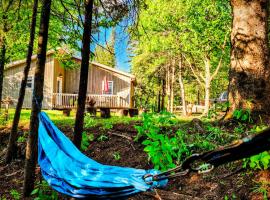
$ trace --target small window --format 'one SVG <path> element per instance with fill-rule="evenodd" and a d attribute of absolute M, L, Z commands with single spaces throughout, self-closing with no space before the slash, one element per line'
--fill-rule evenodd
<path fill-rule="evenodd" d="M 102 94 L 111 95 L 113 95 L 113 81 L 107 81 L 107 85 L 108 84 L 106 87 L 106 82 L 104 81 L 102 81 Z"/>
<path fill-rule="evenodd" d="M 26 88 L 33 89 L 34 85 L 34 80 L 33 76 L 29 76 L 27 79 Z"/>

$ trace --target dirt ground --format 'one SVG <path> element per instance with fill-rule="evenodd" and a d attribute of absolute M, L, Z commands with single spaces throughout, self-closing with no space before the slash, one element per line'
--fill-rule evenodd
<path fill-rule="evenodd" d="M 263 199 L 263 194 L 254 192 L 256 181 L 270 181 L 270 175 L 268 171 L 252 172 L 241 170 L 241 162 L 234 163 L 221 166 L 206 174 L 192 174 L 174 179 L 169 181 L 168 186 L 162 190 L 159 189 L 155 191 L 142 193 L 129 198 L 129 200 L 150 200 L 154 199 L 171 200 L 197 200 L 242 199 Z M 132 125 L 119 124 L 114 126 L 112 130 L 103 130 L 97 127 L 86 130 L 93 134 L 94 138 L 86 152 L 88 156 L 101 163 L 105 164 L 122 166 L 138 168 L 149 169 L 153 167 L 148 161 L 147 154 L 143 150 L 143 146 L 133 141 L 136 131 Z M 14 189 L 21 193 L 23 182 L 23 171 L 24 161 L 23 154 L 10 165 L 0 164 L 0 197 L 6 197 L 11 200 L 10 190 Z M 2 152 L 6 146 L 8 138 L 9 130 L 5 129 L 0 131 L 0 152 Z M 72 130 L 70 127 L 60 127 L 62 131 L 70 135 Z M 21 145 L 21 152 L 23 152 L 25 147 Z M 61 196 L 60 199 L 69 199 Z M 0 156 L 3 158 L 3 152 Z"/>

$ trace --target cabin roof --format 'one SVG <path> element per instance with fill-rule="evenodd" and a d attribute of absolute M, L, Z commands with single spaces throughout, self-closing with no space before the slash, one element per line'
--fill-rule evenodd
<path fill-rule="evenodd" d="M 129 73 L 107 66 L 106 65 L 95 62 L 92 62 L 90 63 L 98 67 L 107 71 L 113 72 L 127 77 L 131 78 L 131 80 L 135 80 L 135 76 Z M 6 69 L 15 67 L 20 65 L 26 63 L 26 59 L 22 59 L 24 60 L 20 60 L 12 62 L 6 65 Z M 54 54 L 55 52 L 55 50 L 49 50 L 46 55 L 48 56 Z M 37 54 L 35 55 L 33 55 L 31 59 L 32 61 L 37 59 Z M 73 58 L 77 59 L 77 60 L 81 61 L 81 58 L 79 57 L 74 56 Z"/>

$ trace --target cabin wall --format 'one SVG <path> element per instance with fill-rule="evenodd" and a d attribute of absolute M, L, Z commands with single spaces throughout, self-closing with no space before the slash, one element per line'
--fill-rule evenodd
<path fill-rule="evenodd" d="M 130 78 L 119 74 L 104 70 L 97 66 L 93 65 L 92 64 L 89 68 L 88 81 L 88 86 L 87 93 L 92 94 L 96 94 L 101 95 L 102 93 L 102 80 L 103 82 L 105 75 L 107 79 L 107 81 L 113 81 L 113 95 L 119 95 L 125 98 L 129 101 L 130 85 Z M 73 94 L 74 93 L 78 93 L 79 88 L 80 70 L 81 69 L 76 69 L 74 70 L 65 70 L 65 92 Z"/>
<path fill-rule="evenodd" d="M 3 98 L 7 97 L 8 96 L 12 98 L 14 103 L 15 108 L 16 104 L 19 94 L 20 87 L 21 85 L 21 81 L 23 77 L 23 73 L 25 65 L 25 63 L 9 68 L 4 71 L 3 93 Z M 54 66 L 53 61 L 53 57 L 51 56 L 47 56 L 44 75 L 45 73 L 44 84 L 44 89 L 43 108 L 48 109 L 52 108 L 51 107 L 51 95 L 53 91 L 52 89 L 53 87 L 53 70 Z M 24 101 L 23 108 L 31 108 L 32 102 L 32 89 L 30 88 L 26 88 L 25 100 Z M 35 59 L 33 60 L 32 60 L 30 69 L 29 73 L 29 77 L 32 76 L 34 80 L 34 76 L 36 65 L 36 59 Z"/>

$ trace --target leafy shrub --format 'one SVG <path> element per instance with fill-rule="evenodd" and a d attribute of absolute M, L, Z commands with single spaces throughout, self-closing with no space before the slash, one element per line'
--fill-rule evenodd
<path fill-rule="evenodd" d="M 19 200 L 21 196 L 19 192 L 16 190 L 12 189 L 10 192 L 11 195 L 14 200 Z"/>
<path fill-rule="evenodd" d="M 161 127 L 169 127 L 175 124 L 176 124 L 176 117 L 172 114 L 168 112 L 163 112 L 159 113 L 143 113 L 142 116 L 142 125 L 140 126 L 135 126 L 135 127 L 138 132 L 137 137 L 136 135 L 135 141 L 137 141 L 142 137 L 148 136 L 146 135 L 150 132 L 157 132 L 157 133 L 161 131 Z"/>
<path fill-rule="evenodd" d="M 244 159 L 243 166 L 245 168 L 250 167 L 248 168 L 255 169 L 264 169 L 264 170 L 269 168 L 270 160 L 270 154 L 266 151 L 264 152 L 263 152 L 257 155 L 253 156 L 252 156 L 249 158 Z"/>
<path fill-rule="evenodd" d="M 43 181 L 36 186 L 36 187 L 31 193 L 32 196 L 37 196 L 33 199 L 36 200 L 56 200 L 58 199 L 58 195 L 56 191 L 53 191 L 47 183 L 47 182 L 43 180 Z"/>
<path fill-rule="evenodd" d="M 93 134 L 89 134 L 89 136 L 85 131 L 82 133 L 82 137 L 81 148 L 83 151 L 87 150 L 88 146 L 89 148 L 90 142 L 94 140 L 94 136 Z"/>
<path fill-rule="evenodd" d="M 241 122 L 243 122 L 252 123 L 253 121 L 251 117 L 251 110 L 249 109 L 238 109 L 234 111 L 233 114 L 233 118 Z"/>

